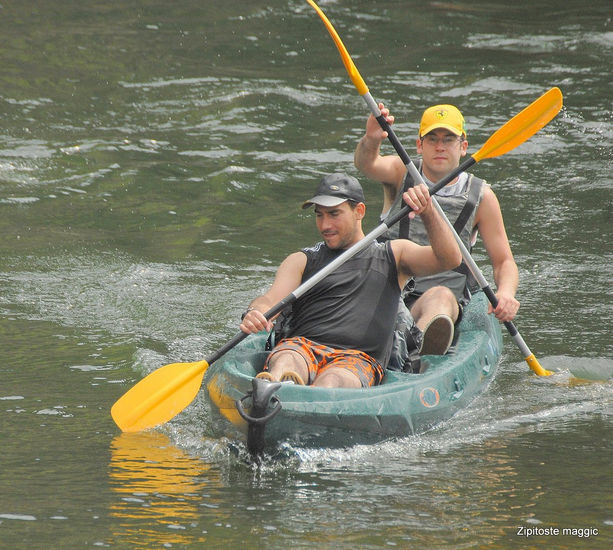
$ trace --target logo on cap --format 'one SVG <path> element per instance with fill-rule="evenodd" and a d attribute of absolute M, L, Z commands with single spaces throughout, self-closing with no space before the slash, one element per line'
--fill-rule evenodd
<path fill-rule="evenodd" d="M 421 119 L 418 137 L 422 137 L 426 134 L 438 128 L 441 128 L 449 130 L 457 135 L 465 135 L 464 119 L 460 111 L 455 106 L 443 104 L 430 107 L 424 111 Z"/>

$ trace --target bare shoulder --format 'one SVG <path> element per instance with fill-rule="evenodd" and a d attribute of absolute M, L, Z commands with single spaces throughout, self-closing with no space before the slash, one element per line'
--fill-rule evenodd
<path fill-rule="evenodd" d="M 297 269 L 302 273 L 306 265 L 307 258 L 306 254 L 302 251 L 298 251 L 293 253 L 286 257 L 281 264 L 279 268 L 292 269 Z"/>
<path fill-rule="evenodd" d="M 265 295 L 271 304 L 281 299 L 297 288 L 301 281 L 306 264 L 306 254 L 302 252 L 295 252 L 285 258 L 278 267 L 273 284 Z"/>
<path fill-rule="evenodd" d="M 508 238 L 507 240 L 505 225 L 499 201 L 491 187 L 488 186 L 484 191 L 484 195 L 478 209 L 475 219 L 475 224 L 478 228 L 487 250 L 490 257 L 495 253 L 494 248 L 508 248 Z"/>
<path fill-rule="evenodd" d="M 391 166 L 390 179 L 389 185 L 393 185 L 397 190 L 401 189 L 404 182 L 406 171 L 406 167 L 402 160 L 399 156 L 395 155 L 390 155 L 389 157 Z"/>
<path fill-rule="evenodd" d="M 498 217 L 502 217 L 499 201 L 490 185 L 486 184 L 483 190 L 483 195 L 478 207 L 475 219 L 475 225 L 481 225 L 493 216 Z"/>
<path fill-rule="evenodd" d="M 390 244 L 395 255 L 397 255 L 411 250 L 412 247 L 417 246 L 413 241 L 406 239 L 398 238 L 390 241 Z"/>
<path fill-rule="evenodd" d="M 481 201 L 479 205 L 484 205 L 487 207 L 491 207 L 493 206 L 499 208 L 499 204 L 498 199 L 495 193 L 490 184 L 486 183 L 483 187 L 483 192 Z"/>
<path fill-rule="evenodd" d="M 393 239 L 390 243 L 396 262 L 397 266 L 405 269 L 405 271 L 410 271 L 410 260 L 415 252 L 423 248 L 412 241 L 407 239 Z"/>

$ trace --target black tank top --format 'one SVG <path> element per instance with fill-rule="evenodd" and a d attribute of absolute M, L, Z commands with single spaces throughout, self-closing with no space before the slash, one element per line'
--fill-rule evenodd
<path fill-rule="evenodd" d="M 395 259 L 389 242 L 381 243 L 373 241 L 371 245 L 348 260 L 296 301 L 292 308 L 288 336 L 301 336 L 330 347 L 344 349 L 355 349 L 365 352 L 385 367 L 389 358 L 400 293 Z M 341 254 L 344 250 L 331 250 L 323 242 L 302 250 L 308 258 L 303 276 L 303 282 Z"/>

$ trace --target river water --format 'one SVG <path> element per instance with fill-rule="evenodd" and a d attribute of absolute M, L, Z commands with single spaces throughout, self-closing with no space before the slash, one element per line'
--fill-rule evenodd
<path fill-rule="evenodd" d="M 561 87 L 566 105 L 557 118 L 527 143 L 500 158 L 481 162 L 473 171 L 491 182 L 500 200 L 521 276 L 518 328 L 543 365 L 558 372 L 547 379 L 532 374 L 508 335 L 497 378 L 471 406 L 429 433 L 376 445 L 337 450 L 292 448 L 256 467 L 242 459 L 235 442 L 215 436 L 205 395 L 167 425 L 143 434 L 120 434 L 108 413 L 113 403 L 146 374 L 167 363 L 199 360 L 233 337 L 244 306 L 271 283 L 277 264 L 289 253 L 318 239 L 312 217 L 298 208 L 322 174 L 342 169 L 358 176 L 351 159 L 368 114 L 320 20 L 306 2 L 183 1 L 67 2 L 51 1 L 0 4 L 0 114 L 0 445 L 0 548 L 312 548 L 610 548 L 613 544 L 613 382 L 612 301 L 613 127 L 612 100 L 613 12 L 609 0 L 446 2 L 322 0 L 321 5 L 340 34 L 375 98 L 389 103 L 397 117 L 396 132 L 412 156 L 420 111 L 434 102 L 454 102 L 466 115 L 471 153 L 512 116 L 553 86 Z M 366 228 L 375 227 L 381 199 L 378 183 L 364 181 L 369 206 Z M 477 245 L 474 258 L 492 280 L 483 249 Z M 601 380 L 579 380 L 572 371 L 584 367 Z"/>

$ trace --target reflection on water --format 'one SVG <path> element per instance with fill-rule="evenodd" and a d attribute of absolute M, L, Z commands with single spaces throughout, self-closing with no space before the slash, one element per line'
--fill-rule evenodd
<path fill-rule="evenodd" d="M 154 432 L 132 434 L 121 434 L 114 439 L 111 445 L 111 460 L 109 466 L 109 479 L 111 490 L 115 497 L 110 506 L 110 514 L 119 520 L 113 524 L 112 542 L 147 547 L 156 547 L 166 544 L 186 544 L 206 541 L 206 533 L 197 534 L 198 530 L 193 528 L 198 523 L 202 504 L 207 485 L 205 476 L 211 467 L 198 458 L 191 457 L 173 445 L 165 435 Z"/>

